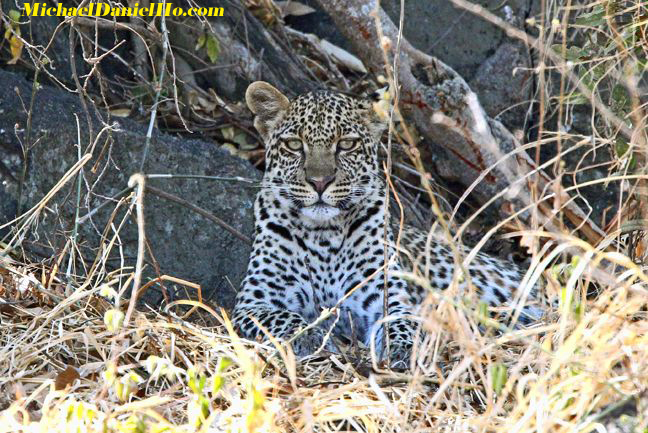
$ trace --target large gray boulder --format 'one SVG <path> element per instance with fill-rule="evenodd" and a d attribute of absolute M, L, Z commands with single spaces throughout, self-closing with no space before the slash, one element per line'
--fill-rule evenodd
<path fill-rule="evenodd" d="M 216 224 L 187 208 L 149 193 L 145 197 L 146 234 L 150 253 L 146 255 L 147 277 L 166 274 L 201 284 L 205 296 L 216 304 L 228 307 L 232 305 L 234 294 L 245 270 L 250 248 L 248 244 Z M 40 200 L 77 161 L 77 115 L 80 124 L 82 150 L 88 146 L 86 117 L 77 96 L 44 86 L 36 92 L 31 121 L 31 142 L 35 144 L 32 150 L 23 193 L 24 202 L 23 209 L 28 209 Z M 139 170 L 147 127 L 126 119 L 117 119 L 119 130 L 102 136 L 90 161 L 84 166 L 80 216 L 85 215 L 126 187 L 130 176 Z M 23 107 L 30 107 L 32 84 L 18 75 L 0 70 L 0 179 L 0 225 L 13 218 L 18 202 L 18 181 L 22 165 L 20 142 L 26 142 L 27 113 Z M 259 180 L 261 174 L 248 163 L 217 148 L 213 143 L 176 137 L 155 131 L 145 167 L 146 173 L 192 174 L 230 177 L 237 176 Z M 256 188 L 245 183 L 194 179 L 151 179 L 148 184 L 175 195 L 212 213 L 245 235 L 250 236 L 253 229 L 253 202 Z M 67 184 L 48 204 L 36 229 L 23 245 L 29 253 L 46 261 L 61 252 L 73 229 L 76 200 L 76 179 Z M 115 205 L 111 202 L 79 227 L 78 243 L 87 267 L 95 258 L 101 234 Z M 120 238 L 126 266 L 134 266 L 137 248 L 136 220 L 132 216 L 125 225 Z M 147 293 L 145 301 L 155 304 L 159 303 L 161 292 L 156 288 Z M 120 263 L 117 246 L 108 263 L 115 267 Z M 82 275 L 85 267 L 77 260 L 75 272 Z M 96 118 L 92 123 L 95 134 L 102 128 Z M 124 211 L 120 210 L 115 221 L 122 219 Z"/>
<path fill-rule="evenodd" d="M 528 124 L 527 113 L 533 93 L 533 79 L 529 70 L 533 68 L 529 51 L 525 45 L 508 38 L 503 30 L 480 17 L 455 6 L 449 0 L 413 0 L 405 2 L 404 37 L 417 48 L 442 60 L 458 72 L 469 84 L 472 90 L 478 95 L 480 102 L 488 115 L 499 120 L 510 129 L 524 129 Z M 505 2 L 497 0 L 482 0 L 480 4 L 516 27 L 523 26 L 525 18 L 539 12 L 539 3 L 532 0 L 513 0 Z M 386 0 L 380 4 L 397 24 L 400 14 L 400 0 Z"/>
<path fill-rule="evenodd" d="M 533 93 L 533 78 L 529 69 L 534 69 L 528 47 L 507 37 L 503 30 L 480 17 L 456 7 L 449 0 L 407 0 L 404 5 L 404 37 L 416 48 L 441 60 L 453 68 L 469 83 L 472 90 L 478 95 L 485 110 L 492 117 L 502 121 L 509 129 L 523 129 L 528 126 L 527 113 Z M 314 8 L 316 12 L 298 17 L 288 16 L 285 21 L 291 26 L 301 31 L 313 33 L 349 50 L 354 51 L 329 16 L 321 10 L 317 0 L 303 0 L 302 2 Z M 539 12 L 539 2 L 532 0 L 514 0 L 503 2 L 499 0 L 482 0 L 480 4 L 517 27 L 523 26 L 526 18 Z M 399 22 L 401 0 L 382 0 L 380 5 L 395 23 Z"/>

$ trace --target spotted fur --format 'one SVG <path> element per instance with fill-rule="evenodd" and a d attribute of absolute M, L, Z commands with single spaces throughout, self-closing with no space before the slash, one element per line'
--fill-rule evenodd
<path fill-rule="evenodd" d="M 377 152 L 383 125 L 375 118 L 369 102 L 326 91 L 309 93 L 290 101 L 268 83 L 256 82 L 249 87 L 246 96 L 249 108 L 256 114 L 255 125 L 266 143 L 266 169 L 262 187 L 255 202 L 256 234 L 247 272 L 237 296 L 233 319 L 241 334 L 251 340 L 263 336 L 257 323 L 276 338 L 287 340 L 318 317 L 323 308 L 334 307 L 345 294 L 350 294 L 344 302 L 334 323 L 333 334 L 356 338 L 368 346 L 373 325 L 385 316 L 383 297 L 386 286 L 388 315 L 396 318 L 387 324 L 392 359 L 408 362 L 416 326 L 410 319 L 427 294 L 421 287 L 411 285 L 393 272 L 412 269 L 414 263 L 429 264 L 428 278 L 432 287 L 441 291 L 448 286 L 453 276 L 454 262 L 450 249 L 435 238 L 427 239 L 426 234 L 410 228 L 404 229 L 400 244 L 410 252 L 385 264 L 385 257 L 396 257 L 392 229 L 385 226 L 385 183 L 378 163 Z M 483 300 L 492 306 L 509 305 L 518 288 L 523 274 L 515 266 L 479 253 L 469 267 L 470 279 Z M 298 357 L 311 354 L 323 344 L 326 326 L 321 326 L 303 334 L 291 344 Z M 526 305 L 520 317 L 524 323 L 541 316 L 541 309 Z M 382 327 L 377 327 L 377 346 L 384 357 Z"/>

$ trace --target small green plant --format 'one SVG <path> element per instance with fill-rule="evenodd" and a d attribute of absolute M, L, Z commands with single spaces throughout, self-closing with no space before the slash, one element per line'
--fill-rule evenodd
<path fill-rule="evenodd" d="M 220 51 L 220 44 L 217 38 L 213 34 L 209 33 L 202 33 L 198 38 L 195 49 L 197 51 L 204 47 L 207 55 L 211 63 L 215 63 L 218 58 Z"/>

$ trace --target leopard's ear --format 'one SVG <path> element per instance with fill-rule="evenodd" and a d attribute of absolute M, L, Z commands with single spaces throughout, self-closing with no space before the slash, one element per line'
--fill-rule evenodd
<path fill-rule="evenodd" d="M 372 97 L 362 101 L 362 104 L 365 111 L 364 119 L 368 128 L 374 139 L 378 143 L 381 141 L 382 135 L 389 124 L 389 105 L 387 101 L 380 96 L 371 95 Z"/>
<path fill-rule="evenodd" d="M 267 139 L 270 132 L 284 116 L 289 106 L 290 102 L 281 92 L 267 82 L 258 81 L 249 85 L 246 92 L 246 102 L 249 108 L 255 115 L 254 126 L 264 139 Z"/>

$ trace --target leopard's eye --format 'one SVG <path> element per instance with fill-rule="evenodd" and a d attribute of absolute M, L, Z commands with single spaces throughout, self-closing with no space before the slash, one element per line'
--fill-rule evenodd
<path fill-rule="evenodd" d="M 339 141 L 337 145 L 337 149 L 341 151 L 350 151 L 356 148 L 360 142 L 360 140 L 356 138 L 351 138 L 353 139 L 343 139 Z"/>
<path fill-rule="evenodd" d="M 303 146 L 302 141 L 298 139 L 291 139 L 283 141 L 288 149 L 295 152 L 301 151 Z"/>

